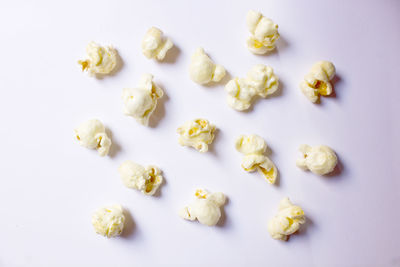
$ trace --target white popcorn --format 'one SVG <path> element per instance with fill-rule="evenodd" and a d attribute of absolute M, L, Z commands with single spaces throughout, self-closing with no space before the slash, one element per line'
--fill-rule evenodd
<path fill-rule="evenodd" d="M 154 195 L 154 194 L 162 183 L 163 179 L 161 174 L 161 170 L 157 167 L 152 165 L 148 166 L 145 168 L 138 164 L 128 160 L 123 162 L 118 169 L 121 178 L 123 183 L 126 187 L 136 189 L 147 195 Z"/>
<path fill-rule="evenodd" d="M 226 72 L 223 66 L 214 63 L 205 52 L 203 48 L 198 48 L 192 56 L 191 58 L 190 71 L 190 76 L 193 81 L 199 84 L 206 84 L 212 81 L 217 82 L 221 80 L 225 75 Z"/>
<path fill-rule="evenodd" d="M 92 119 L 81 124 L 74 130 L 76 139 L 78 140 L 80 145 L 92 149 L 97 149 L 100 156 L 106 156 L 109 152 L 110 147 L 112 143 L 110 138 L 106 134 L 104 125 L 100 121 L 96 119 Z"/>
<path fill-rule="evenodd" d="M 117 63 L 117 51 L 111 46 L 103 46 L 105 47 L 99 45 L 94 42 L 90 42 L 86 47 L 87 59 L 83 60 L 79 60 L 78 62 L 82 67 L 82 71 L 88 71 L 89 75 L 102 74 L 108 74 L 116 67 Z"/>
<path fill-rule="evenodd" d="M 268 230 L 272 238 L 281 240 L 286 241 L 288 238 L 288 236 L 296 232 L 300 227 L 300 225 L 305 223 L 305 216 L 304 212 L 301 207 L 293 205 L 287 197 L 282 199 L 279 205 L 278 214 L 274 217 L 268 222 Z"/>
<path fill-rule="evenodd" d="M 245 155 L 242 161 L 241 165 L 244 170 L 248 172 L 252 172 L 256 170 L 271 184 L 275 183 L 277 175 L 277 168 L 269 158 L 262 154 L 267 150 L 267 145 L 263 138 L 254 134 L 249 135 L 240 135 L 235 144 L 236 149 L 240 152 Z"/>
<path fill-rule="evenodd" d="M 329 96 L 332 92 L 332 85 L 330 82 L 336 74 L 335 67 L 332 62 L 326 61 L 319 61 L 313 65 L 309 73 L 304 77 L 304 81 L 301 82 L 300 85 L 301 90 L 303 93 L 310 101 L 314 103 L 318 101 L 320 97 L 320 95 L 325 96 Z"/>
<path fill-rule="evenodd" d="M 225 89 L 228 93 L 227 98 L 227 102 L 229 106 L 239 111 L 247 110 L 251 106 L 253 98 L 257 96 L 264 98 L 274 93 L 278 88 L 279 84 L 279 80 L 271 67 L 260 64 L 256 64 L 248 73 L 246 78 L 235 78 L 231 80 L 226 84 Z"/>
<path fill-rule="evenodd" d="M 225 204 L 226 198 L 224 194 L 219 192 L 217 193 L 211 193 L 206 190 L 202 189 L 198 189 L 195 193 L 196 199 L 189 205 L 185 207 L 179 211 L 179 216 L 187 220 L 193 221 L 197 219 L 199 222 L 208 226 L 213 226 L 217 224 L 221 216 L 221 212 L 220 207 Z"/>
<path fill-rule="evenodd" d="M 155 27 L 151 27 L 147 32 L 144 37 L 142 41 L 142 51 L 145 56 L 149 59 L 155 58 L 156 59 L 160 61 L 163 60 L 168 50 L 173 47 L 173 43 L 170 39 L 163 36 L 163 32 L 159 29 Z"/>
<path fill-rule="evenodd" d="M 92 217 L 92 224 L 97 234 L 99 234 L 108 237 L 108 238 L 117 236 L 122 233 L 124 227 L 125 217 L 123 213 L 123 208 L 119 205 L 115 205 L 111 206 L 105 207 L 96 210 Z"/>
<path fill-rule="evenodd" d="M 255 54 L 263 54 L 274 49 L 276 40 L 279 38 L 278 27 L 272 20 L 265 17 L 259 12 L 251 10 L 247 14 L 246 19 L 247 27 L 251 34 L 247 41 L 247 46 L 250 51 Z"/>
<path fill-rule="evenodd" d="M 190 121 L 185 122 L 182 126 L 177 129 L 177 133 L 180 135 L 178 141 L 180 145 L 185 146 L 190 146 L 194 148 L 200 152 L 208 152 L 208 144 L 211 144 L 214 138 L 214 134 L 216 127 L 207 120 L 205 119 L 195 119 Z"/>
<path fill-rule="evenodd" d="M 312 147 L 304 144 L 300 146 L 299 151 L 301 152 L 301 156 L 297 159 L 296 164 L 298 167 L 304 170 L 309 170 L 315 174 L 324 175 L 332 172 L 337 164 L 337 157 L 334 151 L 329 147 L 324 145 Z"/>
<path fill-rule="evenodd" d="M 134 117 L 137 121 L 143 125 L 148 126 L 149 119 L 156 107 L 157 103 L 157 99 L 161 98 L 164 94 L 162 89 L 156 85 L 153 81 L 153 75 L 149 74 L 143 74 L 137 88 L 124 88 L 122 95 L 124 106 L 123 110 L 124 114 Z"/>

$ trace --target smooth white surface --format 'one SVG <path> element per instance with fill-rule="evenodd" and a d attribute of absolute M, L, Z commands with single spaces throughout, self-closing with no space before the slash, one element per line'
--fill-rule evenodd
<path fill-rule="evenodd" d="M 213 266 L 400 266 L 398 229 L 400 192 L 399 91 L 400 1 L 256 1 L 97 1 L 3 1 L 0 11 L 1 62 L 0 67 L 1 160 L 0 205 L 0 266 Z M 273 66 L 283 85 L 281 95 L 257 101 L 252 112 L 240 113 L 227 107 L 223 85 L 203 87 L 191 82 L 188 72 L 190 56 L 198 46 L 204 47 L 214 61 L 226 67 L 231 75 L 243 77 L 254 64 L 263 63 Z M 141 74 L 151 72 L 167 94 L 157 108 L 149 129 L 141 126 L 133 119 L 122 114 L 121 88 L 136 86 Z M 234 149 L 234 138 L 245 133 L 256 133 L 265 138 L 272 151 L 270 156 L 280 171 L 280 186 L 271 186 L 256 173 L 248 174 L 239 167 L 242 155 Z M 226 218 L 224 226 L 211 228 L 180 219 L 176 212 L 190 201 L 195 187 L 224 192 L 230 199 L 225 208 Z M 257 9 L 278 23 L 281 36 L 277 51 L 267 56 L 256 56 L 247 51 L 245 17 L 248 9 Z M 116 46 L 124 63 L 117 75 L 99 80 L 82 74 L 76 61 L 84 56 L 86 44 L 91 40 Z M 116 168 L 127 158 L 144 165 L 155 164 L 163 170 L 166 181 L 159 197 L 149 197 L 123 186 Z M 312 104 L 300 92 L 298 84 L 314 62 L 321 59 L 332 60 L 337 67 L 336 98 L 323 98 L 321 106 Z M 298 146 L 303 143 L 330 145 L 337 153 L 342 165 L 341 174 L 322 178 L 295 167 Z M 267 233 L 267 220 L 276 213 L 279 201 L 286 196 L 304 208 L 309 222 L 288 242 L 273 240 Z M 197 117 L 205 117 L 218 126 L 219 132 L 210 152 L 203 154 L 177 144 L 176 128 L 185 121 Z M 107 239 L 95 234 L 90 222 L 92 213 L 97 207 L 118 202 L 129 210 L 133 219 L 122 238 Z M 80 147 L 74 139 L 73 128 L 89 118 L 98 118 L 111 130 L 114 144 L 111 157 L 100 158 L 97 152 Z M 179 47 L 166 55 L 169 62 L 159 63 L 142 56 L 140 46 L 141 39 L 150 26 L 159 27 Z"/>

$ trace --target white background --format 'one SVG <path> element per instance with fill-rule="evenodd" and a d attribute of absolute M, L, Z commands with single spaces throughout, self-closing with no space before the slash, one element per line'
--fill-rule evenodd
<path fill-rule="evenodd" d="M 400 1 L 372 1 L 167 1 L 50 1 L 2 1 L 0 11 L 1 62 L 0 67 L 1 164 L 0 169 L 0 266 L 313 266 L 400 266 L 399 239 L 400 166 L 399 89 L 398 85 L 400 34 Z M 208 87 L 196 85 L 188 76 L 189 57 L 198 46 L 203 46 L 215 62 L 224 65 L 231 75 L 243 77 L 253 65 L 260 63 L 272 66 L 281 80 L 281 92 L 272 97 L 258 100 L 250 112 L 240 113 L 226 106 L 223 83 Z M 151 121 L 151 127 L 142 127 L 133 118 L 122 115 L 121 88 L 136 86 L 141 74 L 151 72 L 166 93 Z M 242 155 L 234 149 L 234 139 L 242 133 L 255 133 L 264 137 L 271 149 L 270 157 L 280 170 L 279 186 L 271 186 L 258 174 L 245 173 L 240 166 Z M 220 226 L 210 228 L 195 222 L 184 221 L 176 214 L 180 208 L 191 201 L 193 192 L 198 187 L 224 192 L 230 199 L 225 209 L 226 217 Z M 257 9 L 278 23 L 281 36 L 276 51 L 266 56 L 252 55 L 245 46 L 246 37 L 245 14 L 250 9 Z M 117 170 L 119 164 L 128 159 L 144 164 L 156 164 L 164 171 L 165 182 L 158 197 L 150 197 L 122 186 Z M 337 68 L 336 97 L 323 98 L 320 105 L 311 104 L 300 92 L 298 84 L 314 62 L 322 59 L 332 60 Z M 124 64 L 116 75 L 99 80 L 82 73 L 76 60 L 85 57 L 85 45 L 92 40 L 102 44 L 113 44 L 118 50 Z M 320 177 L 296 168 L 297 147 L 302 143 L 330 145 L 340 158 L 340 170 L 329 177 Z M 288 242 L 273 240 L 267 232 L 267 221 L 276 213 L 279 201 L 286 196 L 304 209 L 309 220 Z M 177 144 L 176 128 L 186 120 L 202 116 L 215 123 L 219 130 L 210 152 L 203 154 Z M 113 146 L 110 157 L 100 158 L 97 152 L 80 147 L 74 139 L 73 128 L 91 118 L 99 118 L 112 132 Z M 97 207 L 116 203 L 123 205 L 131 214 L 122 237 L 109 239 L 95 234 L 91 224 L 91 214 Z M 141 54 L 140 41 L 150 26 L 160 27 L 176 45 L 163 64 L 148 60 Z"/>

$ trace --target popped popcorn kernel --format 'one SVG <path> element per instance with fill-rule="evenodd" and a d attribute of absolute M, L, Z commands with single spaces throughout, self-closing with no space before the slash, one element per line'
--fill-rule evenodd
<path fill-rule="evenodd" d="M 272 218 L 268 223 L 268 231 L 272 238 L 285 241 L 289 238 L 287 237 L 299 230 L 300 226 L 305 223 L 306 219 L 305 218 L 305 214 L 301 207 L 293 205 L 291 201 L 287 198 L 282 199 L 280 203 L 277 215 Z"/>
<path fill-rule="evenodd" d="M 186 122 L 181 126 L 177 129 L 177 133 L 180 135 L 178 141 L 180 145 L 185 146 L 190 146 L 203 153 L 208 151 L 208 145 L 211 144 L 214 138 L 214 133 L 216 129 L 215 125 L 211 124 L 208 120 L 204 119 L 194 119 Z"/>
<path fill-rule="evenodd" d="M 125 217 L 123 213 L 123 208 L 119 205 L 112 205 L 114 206 L 109 206 L 101 208 L 95 211 L 92 217 L 92 224 L 94 228 L 96 233 L 104 236 L 108 238 L 112 237 L 116 237 L 122 233 L 124 227 Z"/>
<path fill-rule="evenodd" d="M 247 40 L 247 46 L 250 51 L 255 54 L 264 54 L 274 49 L 276 40 L 280 37 L 278 30 L 278 25 L 274 23 L 271 19 L 265 17 L 259 12 L 251 10 L 247 13 L 246 22 L 248 29 L 251 34 Z"/>
<path fill-rule="evenodd" d="M 313 146 L 313 147 L 304 144 L 300 146 L 299 150 L 301 153 L 300 157 L 297 159 L 296 164 L 298 167 L 304 170 L 309 170 L 315 174 L 324 175 L 332 172 L 337 164 L 338 161 L 335 153 L 330 147 L 322 145 L 320 146 Z"/>
<path fill-rule="evenodd" d="M 131 116 L 137 120 L 141 125 L 147 126 L 149 121 L 150 117 L 154 111 L 157 105 L 157 100 L 162 97 L 164 93 L 162 89 L 153 82 L 153 75 L 149 74 L 143 74 L 137 88 L 124 88 L 123 90 L 122 97 L 124 105 L 123 111 L 125 115 Z"/>
<path fill-rule="evenodd" d="M 206 84 L 212 82 L 210 81 L 216 82 L 220 81 L 224 77 L 226 73 L 225 69 L 222 65 L 215 64 L 205 52 L 203 48 L 198 48 L 192 56 L 191 58 L 190 69 L 189 68 L 190 74 L 190 78 L 195 82 L 199 84 Z"/>
<path fill-rule="evenodd" d="M 82 66 L 82 71 L 88 71 L 89 75 L 102 74 L 108 74 L 113 71 L 117 64 L 117 51 L 111 46 L 103 46 L 105 47 L 99 45 L 94 42 L 90 42 L 86 48 L 87 59 L 77 61 Z"/>
<path fill-rule="evenodd" d="M 257 96 L 264 98 L 276 92 L 279 86 L 279 80 L 271 67 L 260 64 L 256 64 L 248 73 L 246 78 L 235 78 L 229 81 L 225 86 L 225 91 L 228 93 L 227 98 L 227 102 L 229 106 L 239 111 L 248 110 L 251 106 L 253 99 Z"/>
<path fill-rule="evenodd" d="M 85 122 L 81 124 L 74 130 L 76 138 L 81 146 L 91 149 L 96 149 L 100 156 L 106 156 L 109 152 L 112 143 L 110 138 L 106 134 L 104 125 L 100 121 L 96 119 L 92 119 Z"/>
<path fill-rule="evenodd" d="M 154 194 L 162 183 L 163 179 L 161 174 L 161 170 L 157 167 L 152 165 L 146 167 L 146 168 L 141 165 L 129 160 L 123 162 L 118 169 L 121 178 L 123 183 L 126 187 L 138 190 L 147 195 L 154 195 Z"/>
<path fill-rule="evenodd" d="M 165 58 L 167 51 L 173 47 L 173 43 L 170 39 L 163 36 L 163 32 L 159 29 L 155 27 L 151 27 L 146 33 L 142 41 L 142 51 L 145 56 L 149 59 L 156 59 L 160 61 L 161 61 Z"/>
<path fill-rule="evenodd" d="M 299 84 L 302 92 L 311 102 L 316 103 L 320 99 L 320 95 L 325 96 L 332 94 L 332 86 L 331 81 L 335 75 L 336 72 L 335 67 L 332 62 L 326 61 L 319 61 L 314 64 L 311 69 L 309 73 L 305 76 L 303 81 Z"/>
<path fill-rule="evenodd" d="M 179 216 L 187 220 L 193 221 L 197 219 L 202 224 L 209 226 L 213 226 L 217 224 L 221 216 L 221 212 L 220 208 L 225 204 L 226 198 L 224 194 L 219 192 L 217 193 L 211 193 L 204 189 L 198 189 L 195 193 L 195 200 L 190 204 L 179 211 Z"/>
<path fill-rule="evenodd" d="M 240 135 L 236 141 L 235 146 L 236 150 L 244 154 L 244 157 L 241 165 L 244 170 L 248 172 L 252 172 L 256 170 L 271 184 L 275 183 L 278 171 L 274 164 L 267 156 L 263 155 L 267 148 L 267 145 L 263 138 L 254 134 L 249 135 Z"/>

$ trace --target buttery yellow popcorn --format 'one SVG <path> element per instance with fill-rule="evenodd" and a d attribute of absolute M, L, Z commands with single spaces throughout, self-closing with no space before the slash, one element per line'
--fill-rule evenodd
<path fill-rule="evenodd" d="M 198 48 L 192 56 L 191 58 L 190 71 L 190 76 L 193 81 L 199 84 L 206 84 L 212 81 L 217 82 L 221 80 L 225 76 L 226 72 L 223 66 L 214 63 L 206 53 L 205 53 L 203 48 Z"/>
<path fill-rule="evenodd" d="M 86 47 L 87 59 L 83 60 L 79 60 L 78 62 L 82 67 L 82 71 L 88 71 L 89 75 L 102 74 L 108 74 L 116 67 L 117 63 L 117 51 L 111 46 L 103 46 L 105 47 L 99 45 L 94 42 L 90 42 Z"/>
<path fill-rule="evenodd" d="M 155 27 L 151 27 L 147 32 L 144 37 L 142 41 L 142 51 L 145 56 L 149 59 L 155 58 L 156 59 L 160 61 L 164 59 L 166 54 L 169 49 L 173 47 L 173 43 L 170 39 L 163 36 L 163 32 L 159 29 Z"/>
<path fill-rule="evenodd" d="M 124 227 L 125 217 L 123 213 L 123 208 L 119 205 L 115 205 L 111 206 L 105 207 L 96 210 L 92 217 L 92 224 L 97 234 L 99 234 L 108 237 L 108 238 L 117 236 L 122 233 Z"/>
<path fill-rule="evenodd" d="M 312 102 L 314 103 L 318 101 L 320 97 L 320 95 L 325 96 L 329 96 L 332 92 L 332 85 L 330 82 L 334 77 L 336 72 L 335 67 L 332 62 L 326 61 L 319 61 L 313 65 L 309 73 L 304 77 L 304 81 L 301 82 L 300 85 L 301 90 L 306 97 Z"/>
<path fill-rule="evenodd" d="M 278 89 L 279 83 L 279 79 L 274 73 L 273 69 L 270 67 L 262 64 L 258 64 L 253 67 L 247 74 L 247 78 L 235 78 L 231 80 L 226 84 L 225 89 L 228 93 L 227 98 L 227 102 L 229 106 L 239 111 L 247 110 L 250 107 L 255 96 L 258 96 L 264 98 L 274 93 Z"/>
<path fill-rule="evenodd" d="M 240 135 L 235 144 L 236 149 L 240 152 L 245 155 L 242 161 L 241 165 L 244 170 L 248 172 L 252 172 L 256 170 L 271 184 L 275 183 L 277 175 L 277 169 L 274 164 L 267 156 L 263 155 L 267 148 L 267 145 L 263 138 L 254 134 L 249 135 Z"/>
<path fill-rule="evenodd" d="M 110 138 L 106 134 L 104 125 L 100 121 L 96 119 L 92 119 L 81 124 L 74 130 L 76 138 L 81 146 L 92 149 L 97 149 L 100 156 L 106 156 L 109 152 L 110 147 L 112 143 Z"/>
<path fill-rule="evenodd" d="M 123 110 L 124 114 L 134 117 L 137 121 L 143 125 L 148 126 L 149 119 L 155 109 L 157 104 L 157 100 L 163 96 L 163 90 L 159 87 L 153 82 L 153 75 L 149 74 L 143 74 L 137 88 L 124 88 L 122 95 L 124 106 Z"/>
<path fill-rule="evenodd" d="M 221 216 L 221 212 L 220 207 L 225 204 L 226 198 L 224 194 L 220 192 L 216 193 L 211 193 L 206 190 L 202 189 L 198 189 L 195 193 L 195 200 L 189 205 L 185 207 L 179 211 L 179 216 L 187 220 L 193 221 L 197 219 L 202 224 L 209 226 L 213 226 L 217 224 Z"/>
<path fill-rule="evenodd" d="M 214 134 L 216 127 L 207 120 L 205 119 L 195 119 L 190 121 L 185 122 L 182 126 L 177 129 L 177 133 L 180 135 L 178 141 L 180 145 L 185 146 L 190 146 L 203 153 L 208 151 L 208 145 L 211 144 L 214 138 Z"/>
<path fill-rule="evenodd" d="M 305 216 L 304 212 L 301 207 L 293 205 L 287 197 L 281 200 L 279 205 L 278 214 L 274 217 L 268 222 L 268 230 L 272 238 L 281 240 L 286 241 L 288 238 L 288 236 L 296 232 L 300 227 L 300 225 L 305 223 Z"/>
<path fill-rule="evenodd" d="M 121 178 L 123 183 L 126 187 L 136 189 L 147 195 L 153 195 L 157 190 L 161 184 L 163 180 L 163 178 L 161 174 L 161 170 L 157 167 L 152 165 L 148 166 L 145 168 L 138 164 L 128 160 L 123 162 L 118 169 Z"/>
<path fill-rule="evenodd" d="M 301 152 L 301 156 L 297 159 L 296 164 L 298 167 L 304 170 L 309 170 L 315 174 L 324 175 L 332 172 L 337 164 L 337 157 L 334 151 L 329 147 L 324 145 L 312 147 L 304 144 L 300 146 L 299 151 Z"/>
<path fill-rule="evenodd" d="M 263 54 L 274 49 L 276 40 L 280 37 L 278 30 L 278 25 L 273 22 L 272 20 L 265 17 L 259 12 L 251 10 L 247 14 L 246 19 L 247 27 L 251 34 L 247 41 L 247 46 L 250 51 L 255 54 Z"/>

